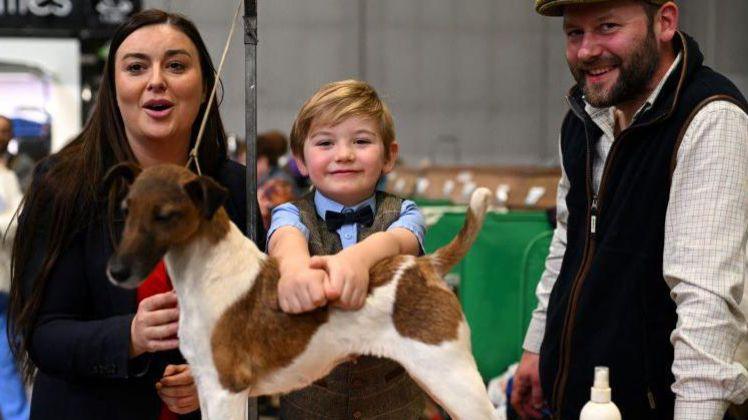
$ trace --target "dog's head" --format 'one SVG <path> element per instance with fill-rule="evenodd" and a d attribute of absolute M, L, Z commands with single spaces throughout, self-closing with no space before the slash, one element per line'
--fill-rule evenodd
<path fill-rule="evenodd" d="M 125 225 L 120 243 L 108 262 L 107 275 L 113 284 L 126 288 L 135 288 L 143 282 L 171 247 L 185 244 L 199 232 L 202 226 L 210 222 L 227 197 L 227 191 L 209 177 L 199 176 L 182 167 L 174 165 L 157 165 L 141 171 L 133 164 L 121 164 L 112 168 L 107 175 L 104 182 L 106 186 L 118 179 L 122 179 L 131 184 L 127 195 L 122 204 L 122 209 L 126 217 Z"/>

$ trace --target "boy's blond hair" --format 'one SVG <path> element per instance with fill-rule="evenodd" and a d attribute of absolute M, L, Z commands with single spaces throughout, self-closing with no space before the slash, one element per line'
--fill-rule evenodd
<path fill-rule="evenodd" d="M 384 144 L 385 152 L 385 157 L 389 159 L 389 148 L 395 138 L 394 123 L 389 109 L 379 96 L 372 86 L 366 82 L 351 79 L 329 83 L 323 86 L 310 98 L 306 101 L 300 110 L 293 124 L 290 135 L 291 152 L 303 161 L 303 146 L 313 124 L 335 125 L 350 117 L 367 117 L 373 119 L 379 126 L 379 133 Z"/>

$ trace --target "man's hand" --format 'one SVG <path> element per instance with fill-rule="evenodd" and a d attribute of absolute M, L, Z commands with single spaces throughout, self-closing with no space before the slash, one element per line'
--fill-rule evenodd
<path fill-rule="evenodd" d="M 369 269 L 368 265 L 359 260 L 349 258 L 345 250 L 333 256 L 313 256 L 310 261 L 310 268 L 325 270 L 330 281 L 325 283 L 324 291 L 326 299 L 331 302 L 335 301 L 333 305 L 342 309 L 356 310 L 362 307 L 368 294 L 369 276 Z"/>
<path fill-rule="evenodd" d="M 160 381 L 156 383 L 156 387 L 158 395 L 171 411 L 178 414 L 186 414 L 194 411 L 199 408 L 199 400 L 196 386 L 189 367 L 186 363 L 181 365 L 168 365 L 165 370 L 163 376 Z"/>
<path fill-rule="evenodd" d="M 295 314 L 306 312 L 322 306 L 326 304 L 327 300 L 325 296 L 324 285 L 327 281 L 327 275 L 324 270 L 307 268 L 295 271 L 288 275 L 281 277 L 278 284 L 278 293 L 279 305 L 284 312 Z"/>
<path fill-rule="evenodd" d="M 139 303 L 137 311 L 131 325 L 130 356 L 134 358 L 146 352 L 154 352 L 174 349 L 178 348 L 179 342 L 177 337 L 179 312 L 177 305 L 177 298 L 175 293 L 172 291 L 153 295 L 144 299 Z"/>
<path fill-rule="evenodd" d="M 539 378 L 539 355 L 525 350 L 522 356 L 516 372 L 514 376 L 511 400 L 512 406 L 521 418 L 526 419 L 537 419 L 542 417 L 541 411 L 544 406 L 542 391 Z"/>

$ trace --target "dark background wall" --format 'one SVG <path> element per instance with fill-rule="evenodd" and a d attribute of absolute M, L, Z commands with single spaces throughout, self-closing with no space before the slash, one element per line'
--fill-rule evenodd
<path fill-rule="evenodd" d="M 563 97 L 571 83 L 564 57 L 561 18 L 543 18 L 534 13 L 532 0 L 259 0 L 258 124 L 260 131 L 275 128 L 287 131 L 301 103 L 323 83 L 344 78 L 365 78 L 375 85 L 393 107 L 403 160 L 414 165 L 425 158 L 441 163 L 486 164 L 533 164 L 552 165 L 556 163 L 558 129 L 566 107 Z M 683 29 L 697 38 L 705 52 L 707 63 L 730 76 L 745 92 L 748 87 L 748 26 L 748 0 L 680 0 Z M 237 1 L 171 0 L 145 0 L 143 5 L 183 12 L 196 21 L 217 61 L 219 57 Z M 232 42 L 224 77 L 226 92 L 222 109 L 229 131 L 244 133 L 243 47 L 241 29 Z"/>

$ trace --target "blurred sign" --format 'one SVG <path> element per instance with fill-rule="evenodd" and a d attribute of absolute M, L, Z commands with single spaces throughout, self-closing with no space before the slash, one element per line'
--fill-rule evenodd
<path fill-rule="evenodd" d="M 62 34 L 76 36 L 83 31 L 93 31 L 112 28 L 121 23 L 132 14 L 140 10 L 142 0 L 0 0 L 0 31 L 4 35 L 9 35 L 30 36 L 28 35 L 53 36 Z"/>

